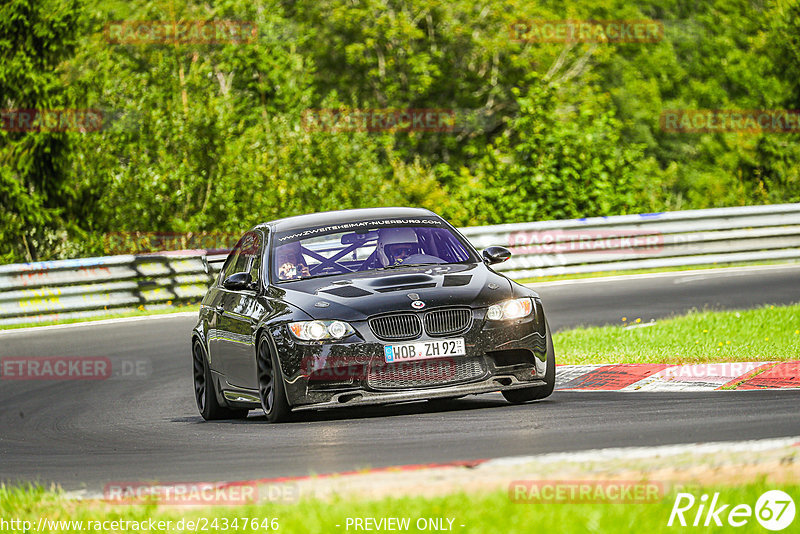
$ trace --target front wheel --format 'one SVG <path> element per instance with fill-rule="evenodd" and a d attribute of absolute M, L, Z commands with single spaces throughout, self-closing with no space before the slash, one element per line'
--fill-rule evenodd
<path fill-rule="evenodd" d="M 547 331 L 547 347 L 546 370 L 544 378 L 546 385 L 534 387 L 502 391 L 503 398 L 512 403 L 517 404 L 545 398 L 551 395 L 554 389 L 555 383 L 555 359 L 552 338 L 548 324 Z"/>
<path fill-rule="evenodd" d="M 219 404 L 204 349 L 199 339 L 196 339 L 193 344 L 192 352 L 193 360 L 193 371 L 194 391 L 196 403 L 201 416 L 206 420 L 237 419 L 247 418 L 248 409 L 231 409 L 224 407 Z"/>
<path fill-rule="evenodd" d="M 270 348 L 269 343 L 266 337 L 262 337 L 259 342 L 257 356 L 259 395 L 262 407 L 269 422 L 274 423 L 288 421 L 291 417 L 291 410 L 286 397 L 284 384 L 277 357 Z"/>

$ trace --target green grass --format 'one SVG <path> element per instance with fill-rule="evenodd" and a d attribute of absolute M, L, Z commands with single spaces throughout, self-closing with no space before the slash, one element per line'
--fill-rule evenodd
<path fill-rule="evenodd" d="M 354 531 L 353 527 L 345 529 L 347 518 L 363 517 L 381 518 L 394 517 L 411 519 L 410 532 L 419 532 L 414 525 L 419 518 L 453 518 L 453 532 L 476 533 L 503 533 L 544 532 L 575 533 L 592 532 L 672 532 L 683 529 L 679 526 L 667 527 L 676 494 L 672 489 L 658 501 L 647 504 L 521 504 L 512 502 L 507 491 L 478 494 L 456 493 L 437 498 L 408 497 L 379 500 L 336 499 L 332 501 L 304 500 L 296 504 L 265 504 L 226 508 L 211 507 L 197 508 L 174 506 L 111 505 L 89 501 L 69 501 L 56 492 L 29 487 L 0 487 L 0 517 L 7 521 L 13 519 L 32 521 L 34 531 L 41 516 L 51 520 L 94 521 L 119 520 L 134 521 L 161 520 L 174 522 L 204 518 L 210 522 L 215 518 L 277 518 L 280 532 L 295 534 Z M 720 492 L 718 504 L 731 503 L 721 516 L 723 527 L 691 527 L 698 505 L 684 514 L 691 529 L 707 532 L 724 532 L 732 529 L 725 522 L 732 505 L 746 504 L 754 508 L 757 500 L 765 491 L 779 489 L 794 497 L 796 503 L 800 498 L 800 483 L 774 484 L 762 481 L 737 486 L 692 487 L 692 492 L 698 500 L 701 494 Z M 765 532 L 753 516 L 746 525 L 735 530 L 739 532 Z M 55 530 L 44 529 L 40 532 L 78 532 L 74 527 Z M 800 522 L 797 516 L 787 533 Z M 252 531 L 248 528 L 228 532 Z M 178 532 L 174 527 L 169 532 Z"/>
<path fill-rule="evenodd" d="M 641 323 L 641 317 L 621 317 L 619 326 L 580 328 L 554 334 L 554 343 L 558 364 L 631 363 L 668 363 L 672 364 L 743 361 L 780 361 L 800 359 L 800 304 L 780 307 L 768 306 L 753 310 L 714 312 L 698 312 L 657 322 L 651 326 Z"/>
<path fill-rule="evenodd" d="M 719 263 L 699 265 L 656 268 L 632 270 L 621 270 L 583 273 L 554 275 L 519 279 L 515 281 L 524 284 L 532 284 L 563 280 L 597 278 L 626 275 L 675 272 L 716 269 L 720 268 L 743 267 L 761 266 L 778 265 L 789 265 L 799 263 L 796 261 L 777 261 Z"/>
<path fill-rule="evenodd" d="M 40 322 L 33 322 L 8 325 L 0 325 L 0 330 L 14 329 L 62 324 L 89 322 L 111 319 L 155 315 L 159 315 L 182 312 L 197 312 L 200 308 L 199 304 L 193 304 L 189 305 L 173 305 L 172 307 L 160 309 L 150 309 L 142 308 L 130 311 L 117 313 L 110 311 L 106 314 L 96 316 L 80 318 L 64 319 Z"/>

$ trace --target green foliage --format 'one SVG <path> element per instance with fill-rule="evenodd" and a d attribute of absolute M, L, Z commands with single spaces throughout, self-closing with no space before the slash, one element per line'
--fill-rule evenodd
<path fill-rule="evenodd" d="M 682 1 L 596 2 L 450 1 L 233 0 L 195 1 L 12 0 L 0 6 L 0 109 L 92 108 L 104 111 L 104 128 L 98 132 L 0 132 L 0 262 L 104 254 L 102 233 L 117 231 L 241 231 L 255 222 L 306 212 L 364 206 L 411 205 L 430 207 L 458 225 L 467 225 L 722 206 L 800 201 L 800 145 L 797 134 L 745 133 L 679 134 L 662 130 L 658 119 L 664 109 L 800 109 L 800 4 L 795 0 L 758 4 L 737 0 L 688 4 Z M 318 108 L 424 108 L 456 110 L 454 131 L 406 132 L 311 131 L 303 122 L 304 112 Z M 532 19 L 661 20 L 665 39 L 647 43 L 518 42 L 511 38 L 511 23 Z M 116 21 L 175 21 L 250 21 L 258 31 L 255 41 L 219 43 L 110 43 L 107 25 Z"/>
<path fill-rule="evenodd" d="M 56 132 L 32 132 L 18 131 L 13 127 L 0 129 L 0 261 L 6 262 L 21 259 L 33 260 L 58 250 L 58 234 L 65 229 L 76 230 L 74 223 L 61 215 L 75 207 L 79 200 L 77 192 L 69 183 L 68 162 L 70 143 L 67 134 Z M 73 0 L 12 0 L 0 6 L 0 110 L 57 109 L 67 107 L 68 102 L 57 68 L 72 51 L 76 43 L 77 2 Z"/>
<path fill-rule="evenodd" d="M 517 90 L 519 112 L 502 134 L 493 142 L 489 154 L 479 171 L 486 181 L 482 189 L 487 202 L 481 210 L 488 218 L 489 223 L 518 222 L 549 218 L 574 218 L 589 214 L 602 215 L 626 213 L 633 202 L 633 188 L 636 183 L 637 162 L 642 158 L 642 148 L 637 146 L 620 147 L 619 124 L 610 112 L 600 107 L 569 110 L 558 108 L 558 87 L 543 83 L 531 83 L 526 93 Z"/>

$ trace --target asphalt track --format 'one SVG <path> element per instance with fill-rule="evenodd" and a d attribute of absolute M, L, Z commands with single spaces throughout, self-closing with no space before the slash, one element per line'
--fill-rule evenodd
<path fill-rule="evenodd" d="M 507 405 L 497 393 L 467 398 L 434 407 L 421 403 L 302 414 L 298 422 L 272 426 L 254 411 L 247 421 L 204 423 L 197 413 L 192 396 L 188 336 L 195 319 L 184 317 L 161 318 L 0 334 L 0 356 L 93 356 L 110 358 L 114 369 L 122 369 L 123 362 L 147 364 L 132 376 L 93 381 L 0 381 L 0 481 L 59 482 L 66 488 L 99 490 L 109 482 L 152 480 L 163 482 L 265 478 L 335 472 L 369 467 L 442 462 L 611 447 L 641 446 L 795 436 L 800 434 L 800 420 L 797 416 L 800 391 L 745 391 L 685 393 L 556 392 L 547 400 L 523 406 Z M 764 304 L 786 304 L 800 301 L 800 266 L 662 275 L 588 282 L 543 284 L 537 288 L 543 297 L 551 325 L 557 329 L 583 324 L 619 323 L 621 317 L 659 318 L 693 309 L 747 308 Z"/>

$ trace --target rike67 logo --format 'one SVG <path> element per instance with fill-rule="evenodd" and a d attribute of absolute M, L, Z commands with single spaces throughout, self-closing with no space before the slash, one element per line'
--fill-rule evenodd
<path fill-rule="evenodd" d="M 760 496 L 753 507 L 748 504 L 738 504 L 724 503 L 720 498 L 720 493 L 714 493 L 709 502 L 709 495 L 703 494 L 698 500 L 692 493 L 678 493 L 668 520 L 667 526 L 690 526 L 697 527 L 722 526 L 726 524 L 732 527 L 742 527 L 755 518 L 762 527 L 771 531 L 782 531 L 793 523 L 796 512 L 795 504 L 791 496 L 781 490 L 770 490 Z"/>

